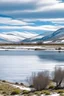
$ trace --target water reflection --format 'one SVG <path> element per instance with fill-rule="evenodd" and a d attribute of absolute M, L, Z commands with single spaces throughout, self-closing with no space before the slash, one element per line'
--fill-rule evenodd
<path fill-rule="evenodd" d="M 52 51 L 52 53 L 50 50 L 49 52 L 45 53 L 47 52 L 41 54 L 43 55 L 38 54 L 40 55 L 37 56 L 41 59 L 51 60 L 52 61 L 53 60 L 59 62 L 64 62 L 64 52 L 60 52 L 60 53 L 56 51 L 57 52 Z"/>
<path fill-rule="evenodd" d="M 41 59 L 53 60 L 57 61 L 64 62 L 64 51 L 59 51 L 61 52 L 57 51 L 28 51 L 26 50 L 22 51 L 16 50 L 18 51 L 14 50 L 15 51 L 11 50 L 9 51 L 0 51 L 0 56 L 27 56 L 25 55 L 30 56 L 37 56 Z"/>
<path fill-rule="evenodd" d="M 25 82 L 26 78 L 32 74 L 32 72 L 38 72 L 43 70 L 47 70 L 52 71 L 56 65 L 64 65 L 64 52 L 58 53 L 59 52 L 45 51 L 6 51 L 8 52 L 4 51 L 0 51 L 0 79 L 3 79 L 14 82 Z"/>

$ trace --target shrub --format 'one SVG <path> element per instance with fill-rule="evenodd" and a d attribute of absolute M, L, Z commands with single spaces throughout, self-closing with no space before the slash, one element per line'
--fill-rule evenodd
<path fill-rule="evenodd" d="M 46 95 L 50 95 L 50 91 L 44 91 L 43 93 Z"/>
<path fill-rule="evenodd" d="M 58 90 L 57 93 L 64 93 L 64 90 Z"/>
<path fill-rule="evenodd" d="M 49 89 L 54 89 L 55 86 L 51 85 L 50 87 L 49 85 Z"/>
<path fill-rule="evenodd" d="M 19 93 L 22 92 L 18 89 L 14 89 L 16 90 L 12 91 L 11 95 L 21 94 Z"/>
<path fill-rule="evenodd" d="M 62 83 L 64 79 L 64 69 L 60 68 L 62 67 L 57 68 L 59 67 L 55 67 L 53 80 L 55 83 L 56 81 L 56 85 L 55 89 L 56 89 L 60 88 Z"/>
<path fill-rule="evenodd" d="M 23 94 L 28 94 L 29 92 L 30 91 L 24 90 L 23 89 Z"/>
<path fill-rule="evenodd" d="M 6 80 L 2 80 L 2 82 L 6 82 Z"/>
<path fill-rule="evenodd" d="M 36 91 L 33 93 L 39 96 L 41 95 L 41 92 L 40 91 Z"/>
<path fill-rule="evenodd" d="M 45 72 L 39 72 L 36 74 L 34 74 L 29 78 L 28 82 L 31 86 L 32 84 L 34 88 L 39 91 L 45 89 L 49 83 L 50 82 L 49 75 L 47 71 L 43 71 Z"/>
<path fill-rule="evenodd" d="M 16 82 L 14 83 L 18 85 L 20 83 Z"/>
<path fill-rule="evenodd" d="M 6 94 L 7 93 L 3 91 L 2 94 Z"/>
<path fill-rule="evenodd" d="M 64 96 L 64 94 L 60 93 L 60 96 Z"/>
<path fill-rule="evenodd" d="M 19 84 L 23 86 L 25 84 L 21 83 Z"/>
<path fill-rule="evenodd" d="M 32 88 L 35 86 L 31 85 L 28 87 Z"/>

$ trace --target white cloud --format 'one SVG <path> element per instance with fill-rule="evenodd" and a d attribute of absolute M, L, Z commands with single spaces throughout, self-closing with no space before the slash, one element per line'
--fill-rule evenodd
<path fill-rule="evenodd" d="M 0 26 L 0 29 L 21 29 L 21 26 Z"/>
<path fill-rule="evenodd" d="M 45 21 L 45 22 L 49 21 L 53 23 L 60 24 L 64 24 L 64 18 L 48 18 L 44 19 L 37 19 L 40 21 Z M 28 22 L 30 20 L 24 20 Z M 32 21 L 36 21 L 38 20 L 34 20 Z"/>
<path fill-rule="evenodd" d="M 41 12 L 46 11 L 51 11 L 55 10 L 56 12 L 56 10 L 61 11 L 59 10 L 64 10 L 64 3 L 56 3 L 54 4 L 53 4 L 45 6 L 41 6 L 39 7 L 35 10 L 33 11 L 32 9 L 32 12 L 40 12 L 43 11 Z M 30 11 L 31 10 L 27 11 L 30 12 Z"/>
<path fill-rule="evenodd" d="M 13 3 L 11 2 L 16 3 L 25 3 L 33 1 L 34 0 L 0 0 L 0 2 L 10 2 Z"/>
<path fill-rule="evenodd" d="M 42 0 L 38 2 L 38 5 L 41 4 L 36 10 L 36 12 L 41 11 L 45 11 L 54 10 L 58 10 L 56 9 L 60 10 L 58 9 L 64 9 L 64 3 L 60 3 L 62 2 L 59 0 L 47 0 L 49 1 L 45 0 Z M 42 5 L 42 6 L 41 7 L 41 5 Z"/>
<path fill-rule="evenodd" d="M 43 21 L 47 21 L 45 22 L 49 21 L 55 23 L 59 23 L 57 24 L 62 23 L 64 22 L 64 19 L 60 17 L 62 16 L 59 15 L 62 15 L 63 17 L 63 13 L 61 14 L 58 13 L 58 14 L 55 12 L 63 12 L 64 10 L 64 3 L 61 3 L 61 0 L 0 0 L 0 5 L 4 5 L 3 6 L 3 9 L 2 6 L 0 6 L 0 13 L 6 14 L 15 18 L 20 19 L 18 20 L 11 18 L 0 17 L 0 22 L 1 24 L 5 24 L 8 26 L 0 26 L 0 29 L 5 29 L 3 30 L 7 29 L 11 29 L 15 30 L 18 29 L 19 31 L 19 29 L 23 30 L 21 29 L 28 31 L 26 30 L 36 31 L 40 30 L 38 31 L 45 31 L 43 30 L 48 31 L 56 31 L 54 30 L 61 28 L 59 27 L 64 27 L 64 26 L 52 25 L 43 25 L 37 26 L 37 23 L 31 23 L 34 21 L 38 21 L 36 20 Z M 31 24 L 36 24 L 33 26 L 31 26 Z M 22 6 L 24 3 L 24 7 Z M 26 7 L 27 4 L 27 9 Z M 4 7 L 4 12 L 3 10 Z M 27 20 L 22 20 L 25 19 Z M 8 3 L 8 7 L 7 5 Z M 52 14 L 53 12 L 53 16 Z M 22 26 L 23 25 L 25 26 Z"/>
<path fill-rule="evenodd" d="M 41 26 L 24 26 L 20 27 L 23 29 L 30 30 L 41 30 L 50 31 L 54 31 L 58 28 L 57 27 L 50 25 L 43 25 Z"/>
<path fill-rule="evenodd" d="M 16 20 L 11 18 L 1 17 L 0 18 L 0 24 L 4 24 L 13 25 L 23 25 L 34 24 L 32 23 L 28 23 L 21 20 Z"/>
<path fill-rule="evenodd" d="M 23 21 L 28 22 L 37 22 L 35 21 L 47 22 L 47 21 L 58 24 L 64 24 L 64 18 L 45 18 L 47 19 L 43 18 L 45 19 L 41 18 L 43 19 L 23 19 Z"/>
<path fill-rule="evenodd" d="M 59 28 L 61 27 L 59 26 L 47 25 L 44 25 L 40 26 L 0 26 L 0 29 L 5 29 L 3 30 L 8 29 L 16 29 L 14 30 L 19 29 L 23 30 L 21 29 L 26 30 L 37 31 L 35 30 L 44 31 L 54 31 Z"/>
<path fill-rule="evenodd" d="M 41 7 L 45 6 L 52 5 L 60 3 L 60 0 L 38 0 L 37 3 L 37 4 L 40 8 L 41 5 Z"/>
<path fill-rule="evenodd" d="M 50 4 L 57 3 L 61 0 L 40 0 L 42 1 L 39 0 L 0 0 L 0 2 L 13 2 L 17 3 L 21 3 L 25 2 L 23 3 L 31 2 L 35 2 L 36 1 L 37 3 L 44 4 Z"/>

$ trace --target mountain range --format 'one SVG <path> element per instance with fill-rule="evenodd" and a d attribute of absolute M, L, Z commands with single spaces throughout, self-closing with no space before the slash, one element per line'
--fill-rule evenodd
<path fill-rule="evenodd" d="M 64 43 L 64 28 L 61 28 L 48 35 L 43 36 L 45 35 L 41 34 L 39 34 L 27 32 L 6 32 L 0 33 L 0 43 L 22 43 L 20 42 L 29 43 L 40 43 L 38 42 L 45 43 Z"/>
<path fill-rule="evenodd" d="M 64 43 L 64 28 L 61 28 L 48 35 L 43 36 L 42 34 L 38 35 L 28 39 L 24 39 L 23 42 L 35 42 L 40 43 L 38 42 L 45 43 Z"/>
<path fill-rule="evenodd" d="M 0 33 L 0 43 L 19 43 L 26 39 L 36 36 L 38 34 L 27 32 L 19 32 L 14 31 L 10 32 L 4 32 Z"/>

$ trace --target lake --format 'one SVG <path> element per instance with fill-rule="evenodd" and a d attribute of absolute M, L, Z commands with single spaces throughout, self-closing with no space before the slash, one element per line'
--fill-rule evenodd
<path fill-rule="evenodd" d="M 7 80 L 13 82 L 24 82 L 22 83 L 26 82 L 27 77 L 32 76 L 30 75 L 34 72 L 38 72 L 44 70 L 53 71 L 55 66 L 64 66 L 64 52 L 62 51 L 63 52 L 53 51 L 36 51 L 32 50 L 34 51 L 30 50 L 32 51 L 28 50 L 22 50 L 24 51 L 20 50 L 12 50 L 6 51 L 8 50 L 4 51 L 6 50 L 0 50 L 0 79 L 3 80 Z"/>

